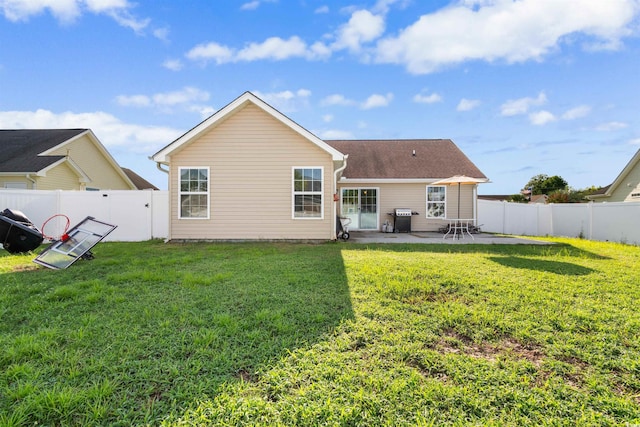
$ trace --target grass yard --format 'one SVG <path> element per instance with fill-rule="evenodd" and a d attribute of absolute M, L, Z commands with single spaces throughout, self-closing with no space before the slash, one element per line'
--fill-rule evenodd
<path fill-rule="evenodd" d="M 47 425 L 325 425 L 364 426 L 496 425 L 607 426 L 640 425 L 640 247 L 571 239 L 548 239 L 556 243 L 550 246 L 508 245 L 366 245 L 335 243 L 316 245 L 260 243 L 215 244 L 103 243 L 94 248 L 95 260 L 78 262 L 65 271 L 52 271 L 32 264 L 33 255 L 13 256 L 0 250 L 0 426 Z"/>

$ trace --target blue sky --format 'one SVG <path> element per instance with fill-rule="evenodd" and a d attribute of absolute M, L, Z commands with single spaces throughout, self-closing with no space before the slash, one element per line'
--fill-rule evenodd
<path fill-rule="evenodd" d="M 157 171 L 149 156 L 246 91 L 251 91 L 318 136 L 327 139 L 451 138 L 493 182 L 480 186 L 480 194 L 515 194 L 534 174 L 560 175 L 574 188 L 610 184 L 640 147 L 640 0 L 457 0 L 451 1 L 375 0 L 350 3 L 315 0 L 137 0 L 0 0 L 0 128 L 90 128 L 121 165 L 132 169 L 165 190 L 167 175 Z"/>

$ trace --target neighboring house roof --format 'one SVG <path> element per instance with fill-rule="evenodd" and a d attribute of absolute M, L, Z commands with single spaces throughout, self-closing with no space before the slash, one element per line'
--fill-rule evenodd
<path fill-rule="evenodd" d="M 507 201 L 511 199 L 512 195 L 478 195 L 477 197 L 478 199 L 496 201 Z"/>
<path fill-rule="evenodd" d="M 64 159 L 64 156 L 42 156 L 41 153 L 49 150 L 87 131 L 87 129 L 54 129 L 50 130 L 0 130 L 0 172 L 7 173 L 36 173 L 51 166 L 62 159 Z"/>
<path fill-rule="evenodd" d="M 0 173 L 12 174 L 38 174 L 42 175 L 49 169 L 62 162 L 67 162 L 71 169 L 75 171 L 83 182 L 89 182 L 91 178 L 73 160 L 65 156 L 48 154 L 86 135 L 102 154 L 104 158 L 131 188 L 135 188 L 134 184 L 90 129 L 20 129 L 18 130 L 0 130 Z"/>
<path fill-rule="evenodd" d="M 349 156 L 347 166 L 342 175 L 346 179 L 442 179 L 457 175 L 464 175 L 475 178 L 483 179 L 487 178 L 450 139 L 412 139 L 410 140 L 328 140 L 327 143 L 342 153 Z"/>
<path fill-rule="evenodd" d="M 611 185 L 611 184 L 608 185 L 600 188 L 589 195 L 585 197 L 589 198 L 593 196 L 596 196 L 603 195 L 610 189 Z"/>
<path fill-rule="evenodd" d="M 244 107 L 249 103 L 254 104 L 273 117 L 299 134 L 330 154 L 335 161 L 342 161 L 344 156 L 339 152 L 327 144 L 322 140 L 250 92 L 246 92 L 233 101 L 169 144 L 153 155 L 151 159 L 159 163 L 168 164 L 168 156 L 197 139 L 200 134 L 211 129 L 221 123 L 227 118 Z"/>
<path fill-rule="evenodd" d="M 634 155 L 631 159 L 612 183 L 585 197 L 590 200 L 595 199 L 610 197 L 614 192 L 621 184 L 625 183 L 626 179 L 630 172 L 640 164 L 640 148 Z"/>
<path fill-rule="evenodd" d="M 155 190 L 159 190 L 158 188 L 148 181 L 140 176 L 130 169 L 122 167 L 122 169 L 124 172 L 134 184 L 138 190 L 144 190 L 148 189 Z"/>
<path fill-rule="evenodd" d="M 535 195 L 531 196 L 529 203 L 536 204 L 546 204 L 547 202 L 548 196 L 544 194 L 538 194 L 540 195 Z"/>

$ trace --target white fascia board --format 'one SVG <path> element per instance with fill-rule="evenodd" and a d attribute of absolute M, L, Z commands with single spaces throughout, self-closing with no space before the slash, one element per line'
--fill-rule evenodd
<path fill-rule="evenodd" d="M 368 178 L 370 179 L 347 178 L 342 177 L 338 182 L 340 184 L 355 184 L 359 183 L 368 184 L 384 184 L 413 183 L 420 183 L 429 184 L 438 180 L 438 179 L 381 179 L 376 179 Z"/>
<path fill-rule="evenodd" d="M 151 160 L 160 163 L 168 164 L 170 155 L 172 153 L 183 145 L 188 143 L 205 131 L 216 125 L 223 120 L 229 115 L 248 103 L 252 103 L 302 136 L 318 146 L 330 154 L 334 160 L 343 160 L 344 155 L 280 112 L 254 95 L 250 92 L 246 92 L 230 103 L 165 147 L 152 156 Z"/>

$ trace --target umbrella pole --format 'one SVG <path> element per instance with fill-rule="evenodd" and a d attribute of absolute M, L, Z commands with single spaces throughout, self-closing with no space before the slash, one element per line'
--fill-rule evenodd
<path fill-rule="evenodd" d="M 460 219 L 460 185 L 462 184 L 458 183 L 458 194 L 457 215 L 457 219 Z"/>

